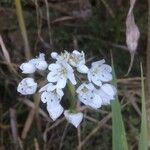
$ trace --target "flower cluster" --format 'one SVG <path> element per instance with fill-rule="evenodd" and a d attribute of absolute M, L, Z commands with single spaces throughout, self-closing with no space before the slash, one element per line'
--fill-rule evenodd
<path fill-rule="evenodd" d="M 68 84 L 74 87 L 75 91 L 76 97 L 70 100 L 72 104 L 76 104 L 77 99 L 84 104 L 94 109 L 97 109 L 104 105 L 110 104 L 110 101 L 113 100 L 116 93 L 116 88 L 108 82 L 112 80 L 112 67 L 106 64 L 104 59 L 99 61 L 93 62 L 90 67 L 86 66 L 85 55 L 83 51 L 80 52 L 75 50 L 71 53 L 64 51 L 63 53 L 59 54 L 55 52 L 51 52 L 51 56 L 55 61 L 55 63 L 48 64 L 45 60 L 45 55 L 41 53 L 38 57 L 22 64 L 20 68 L 24 74 L 28 74 L 33 73 L 37 70 L 44 70 L 48 69 L 47 79 L 48 83 L 43 87 L 39 89 L 39 93 L 41 93 L 41 101 L 46 104 L 48 112 L 50 116 L 54 121 L 63 114 L 68 121 L 76 127 L 80 124 L 83 118 L 83 112 L 76 112 L 75 107 L 73 107 L 73 111 L 71 105 L 68 110 L 64 110 L 64 109 L 61 103 L 62 98 L 64 95 L 64 89 Z M 23 79 L 18 86 L 17 91 L 24 95 L 28 95 L 33 94 L 37 91 L 38 86 L 34 79 L 29 77 Z M 82 79 L 79 78 L 82 77 Z"/>

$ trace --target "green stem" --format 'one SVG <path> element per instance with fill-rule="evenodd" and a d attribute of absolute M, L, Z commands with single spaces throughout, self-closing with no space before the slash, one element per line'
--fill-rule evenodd
<path fill-rule="evenodd" d="M 75 86 L 69 81 L 67 84 L 66 88 L 67 92 L 67 96 L 69 104 L 69 108 L 70 112 L 75 112 L 76 110 L 76 106 L 75 93 Z"/>

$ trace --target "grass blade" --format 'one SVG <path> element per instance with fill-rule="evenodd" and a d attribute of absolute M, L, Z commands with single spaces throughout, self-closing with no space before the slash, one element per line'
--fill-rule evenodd
<path fill-rule="evenodd" d="M 147 127 L 146 112 L 145 97 L 145 95 L 144 82 L 143 73 L 142 64 L 140 64 L 141 72 L 141 89 L 142 87 L 141 96 L 142 111 L 141 120 L 141 130 L 139 144 L 139 150 L 147 150 L 148 148 L 148 144 L 147 131 Z"/>
<path fill-rule="evenodd" d="M 21 31 L 21 35 L 22 34 L 25 46 L 25 54 L 26 58 L 30 59 L 29 58 L 31 57 L 30 46 L 29 45 L 27 33 L 24 20 L 23 13 L 22 9 L 21 2 L 20 0 L 15 0 L 16 10 L 18 21 Z"/>
<path fill-rule="evenodd" d="M 113 100 L 111 104 L 112 108 L 112 135 L 113 133 L 112 138 L 113 138 L 112 141 L 113 150 L 128 150 L 128 147 L 126 137 L 124 125 L 121 113 L 121 109 L 120 104 L 118 100 L 118 95 L 117 97 L 116 95 L 115 100 Z M 116 78 L 115 72 L 114 70 L 113 57 L 111 57 L 112 63 L 111 61 L 112 67 L 113 79 L 112 83 L 117 87 Z"/>

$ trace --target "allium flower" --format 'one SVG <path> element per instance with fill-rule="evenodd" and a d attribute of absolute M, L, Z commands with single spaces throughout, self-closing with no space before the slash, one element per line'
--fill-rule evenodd
<path fill-rule="evenodd" d="M 89 68 L 88 75 L 88 79 L 91 83 L 91 80 L 95 85 L 100 86 L 102 85 L 102 82 L 107 82 L 111 80 L 112 80 L 112 73 L 111 75 L 112 70 L 111 66 L 110 66 L 106 64 L 104 64 L 105 62 L 105 60 L 100 60 L 102 61 L 99 61 L 92 63 L 92 66 L 90 70 Z"/>
<path fill-rule="evenodd" d="M 112 80 L 112 73 L 111 75 L 112 70 L 111 66 L 105 64 L 105 59 L 99 61 L 93 62 L 90 69 L 86 66 L 85 55 L 83 51 L 74 50 L 72 53 L 65 51 L 59 55 L 56 51 L 51 53 L 51 57 L 54 59 L 55 63 L 50 63 L 49 67 L 45 59 L 45 55 L 42 53 L 39 54 L 39 57 L 32 59 L 27 62 L 22 64 L 20 68 L 24 74 L 34 73 L 37 70 L 45 70 L 48 68 L 49 72 L 47 76 L 48 83 L 44 86 L 40 88 L 39 92 L 41 93 L 41 101 L 46 104 L 47 112 L 48 110 L 49 115 L 52 119 L 54 121 L 64 113 L 64 115 L 67 121 L 72 124 L 77 128 L 81 122 L 83 118 L 83 113 L 81 112 L 73 113 L 76 112 L 76 102 L 74 98 L 77 96 L 79 101 L 88 106 L 94 109 L 97 109 L 104 105 L 110 104 L 111 100 L 113 100 L 115 95 L 117 91 L 115 87 L 108 83 L 104 83 Z M 35 83 L 33 78 L 25 78 L 18 84 L 17 91 L 24 95 L 35 94 L 37 87 L 37 83 Z M 63 89 L 68 84 L 67 88 L 65 90 L 68 94 L 68 98 L 71 98 L 67 102 L 69 105 L 69 109 L 64 111 L 63 104 L 61 101 L 64 94 Z M 76 88 L 77 81 L 79 81 L 78 84 L 79 85 L 77 89 Z M 88 74 L 86 76 L 82 74 Z"/>
<path fill-rule="evenodd" d="M 34 94 L 36 91 L 37 87 L 37 83 L 35 83 L 33 78 L 24 78 L 19 84 L 17 88 L 17 91 L 23 95 L 27 95 Z"/>
<path fill-rule="evenodd" d="M 20 67 L 20 68 L 22 71 L 22 73 L 27 74 L 33 73 L 37 70 L 36 69 L 40 70 L 44 70 L 47 69 L 48 65 L 46 61 L 45 60 L 45 54 L 41 53 L 40 53 L 38 58 L 31 59 L 31 60 L 27 62 L 22 64 Z"/>
<path fill-rule="evenodd" d="M 97 90 L 97 95 L 98 93 L 102 100 L 102 105 L 106 105 L 110 104 L 110 101 L 113 100 L 115 95 L 116 95 L 117 91 L 115 87 L 113 85 L 109 84 L 103 84 L 100 89 Z"/>
<path fill-rule="evenodd" d="M 64 88 L 66 86 L 67 80 L 68 78 L 74 86 L 76 83 L 75 77 L 74 75 L 74 71 L 70 65 L 65 61 L 57 61 L 57 63 L 53 64 L 55 63 L 50 64 L 48 68 L 50 71 L 48 75 L 47 76 L 47 80 L 50 82 L 55 83 L 56 81 L 57 85 L 56 83 L 57 88 Z"/>
<path fill-rule="evenodd" d="M 68 122 L 72 124 L 77 128 L 81 122 L 83 118 L 83 113 L 80 112 L 76 113 L 70 113 L 69 110 L 66 110 L 64 113 L 64 115 Z"/>
<path fill-rule="evenodd" d="M 100 96 L 96 93 L 96 89 L 93 85 L 92 83 L 87 84 L 85 83 L 84 83 L 80 85 L 76 91 L 78 93 L 78 97 L 80 101 L 86 105 L 91 107 L 95 109 L 100 108 L 102 104 L 102 100 Z"/>

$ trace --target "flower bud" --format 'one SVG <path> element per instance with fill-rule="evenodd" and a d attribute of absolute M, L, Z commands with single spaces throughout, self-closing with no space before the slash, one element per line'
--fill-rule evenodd
<path fill-rule="evenodd" d="M 20 68 L 22 71 L 22 73 L 27 74 L 34 73 L 36 69 L 34 65 L 31 63 L 25 63 L 21 64 Z"/>

